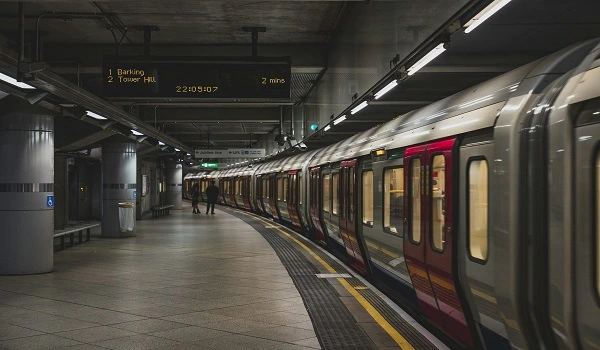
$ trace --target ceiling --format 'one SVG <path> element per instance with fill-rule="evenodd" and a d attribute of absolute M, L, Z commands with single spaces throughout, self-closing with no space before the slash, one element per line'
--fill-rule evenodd
<path fill-rule="evenodd" d="M 102 59 L 104 55 L 144 55 L 144 26 L 151 28 L 150 54 L 160 56 L 250 56 L 252 52 L 251 35 L 241 27 L 264 26 L 267 31 L 258 35 L 258 56 L 290 56 L 292 63 L 291 95 L 289 99 L 265 100 L 211 100 L 185 99 L 156 101 L 151 99 L 108 99 L 113 105 L 191 148 L 238 148 L 251 146 L 265 148 L 270 152 L 279 149 L 272 142 L 283 118 L 283 132 L 294 129 L 297 141 L 303 139 L 310 150 L 327 145 L 443 98 L 581 40 L 600 36 L 600 2 L 596 0 L 514 0 L 473 33 L 466 35 L 455 25 L 490 0 L 354 1 L 210 1 L 76 1 L 38 1 L 25 3 L 26 58 L 43 61 L 60 77 L 102 98 Z M 327 132 L 322 129 L 334 117 L 345 112 L 393 78 L 402 65 L 427 52 L 427 47 L 445 33 L 451 34 L 448 50 L 419 73 L 405 80 L 386 96 Z M 58 150 L 71 151 L 90 149 L 114 134 L 96 123 L 90 127 L 89 120 L 80 118 L 58 123 L 66 130 L 57 134 L 56 146 Z M 17 2 L 0 2 L 0 45 L 17 50 Z M 144 157 L 159 157 L 165 154 L 160 148 L 145 144 Z M 48 100 L 64 106 L 71 102 L 51 95 Z M 36 20 L 44 13 L 39 25 L 39 51 L 36 47 Z M 318 132 L 310 131 L 309 124 L 318 124 Z M 396 65 L 389 63 L 394 55 L 398 56 Z"/>

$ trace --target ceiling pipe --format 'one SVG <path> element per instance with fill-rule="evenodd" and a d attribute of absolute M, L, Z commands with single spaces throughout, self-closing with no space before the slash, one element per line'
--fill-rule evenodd
<path fill-rule="evenodd" d="M 87 110 L 91 110 L 123 125 L 128 128 L 133 128 L 145 135 L 190 153 L 193 150 L 176 139 L 158 130 L 112 104 L 69 82 L 60 76 L 48 69 L 43 69 L 35 73 L 35 80 L 27 82 L 36 87 L 50 92 L 55 95 L 78 105 Z M 0 52 L 0 60 L 14 64 L 14 58 L 7 56 L 4 52 Z"/>

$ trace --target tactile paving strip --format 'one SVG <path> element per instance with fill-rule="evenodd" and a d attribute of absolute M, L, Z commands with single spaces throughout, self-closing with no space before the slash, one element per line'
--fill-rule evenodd
<path fill-rule="evenodd" d="M 394 310 L 375 293 L 371 290 L 359 280 L 355 278 L 349 278 L 345 280 L 359 293 L 397 330 L 416 349 L 438 349 L 432 343 L 408 322 L 398 315 L 396 311 Z M 275 236 L 281 241 L 289 245 L 281 236 L 273 232 L 272 229 L 267 229 L 256 221 L 245 215 L 241 214 L 235 213 L 236 216 L 241 218 L 259 232 L 275 247 L 261 230 L 268 231 L 268 233 Z M 328 255 L 318 249 L 312 249 L 314 253 L 336 270 L 339 273 L 346 272 L 346 269 Z M 316 268 L 308 262 L 312 271 L 316 271 Z M 318 324 L 313 321 L 316 329 Z M 311 272 L 313 275 L 319 272 Z M 331 307 L 325 304 L 324 307 Z M 327 284 L 331 289 L 331 285 Z M 349 317 L 353 320 L 352 316 Z M 258 229 L 262 227 L 262 230 Z M 279 256 L 278 250 L 276 250 Z"/>
<path fill-rule="evenodd" d="M 347 280 L 350 285 L 367 300 L 406 340 L 410 342 L 415 349 L 438 349 L 432 343 L 409 323 L 404 319 L 375 293 L 359 280 L 355 278 L 347 279 Z M 347 270 L 328 255 L 318 249 L 312 250 L 322 259 L 339 272 L 343 272 Z"/>
<path fill-rule="evenodd" d="M 287 270 L 303 300 L 313 324 L 322 349 L 327 350 L 332 349 L 376 349 L 374 344 L 366 333 L 356 322 L 353 316 L 340 299 L 338 293 L 329 282 L 316 276 L 320 271 L 303 255 L 279 234 L 275 233 L 272 228 L 267 228 L 263 223 L 235 211 L 229 211 L 235 216 L 243 220 L 261 234 L 273 248 Z"/>

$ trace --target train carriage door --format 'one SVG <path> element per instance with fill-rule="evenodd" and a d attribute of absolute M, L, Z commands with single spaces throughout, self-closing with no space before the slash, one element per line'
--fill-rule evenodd
<path fill-rule="evenodd" d="M 572 205 L 574 209 L 575 221 L 573 262 L 574 284 L 575 322 L 579 340 L 579 346 L 583 349 L 600 349 L 600 326 L 598 322 L 600 318 L 600 97 L 584 103 L 577 120 L 574 134 L 575 152 L 575 168 L 573 168 L 575 192 Z"/>
<path fill-rule="evenodd" d="M 405 212 L 405 221 L 408 227 L 407 236 L 404 241 L 404 251 L 407 268 L 419 302 L 419 306 L 424 315 L 433 322 L 443 329 L 444 328 L 438 305 L 434 295 L 427 269 L 425 262 L 425 245 L 423 234 L 426 230 L 426 217 L 427 211 L 422 211 L 425 206 L 425 191 L 426 183 L 425 156 L 426 146 L 417 146 L 406 149 L 404 163 L 407 170 L 405 173 L 405 184 L 407 184 L 408 194 L 405 198 L 405 208 L 409 208 Z"/>
<path fill-rule="evenodd" d="M 322 185 L 320 179 L 320 167 L 315 167 L 310 170 L 309 187 L 310 190 L 309 216 L 315 231 L 315 241 L 322 246 L 327 246 L 327 238 L 324 232 L 325 232 L 322 225 L 320 213 L 321 213 L 321 191 Z"/>
<path fill-rule="evenodd" d="M 288 210 L 291 221 L 294 228 L 300 232 L 302 232 L 302 229 L 299 217 L 298 210 L 298 170 L 293 170 L 288 173 L 289 181 L 288 198 L 287 202 Z"/>
<path fill-rule="evenodd" d="M 357 200 L 356 165 L 357 161 L 356 159 L 342 162 L 340 166 L 340 177 L 338 194 L 339 198 L 340 207 L 339 224 L 342 236 L 349 260 L 351 265 L 364 274 L 367 272 L 361 248 L 361 244 L 357 235 L 357 217 L 358 209 Z"/>
<path fill-rule="evenodd" d="M 268 175 L 269 177 L 269 189 L 270 187 L 269 193 L 270 191 L 269 205 L 271 210 L 271 214 L 273 218 L 274 221 L 279 222 L 280 222 L 280 216 L 277 207 L 277 195 L 278 197 L 277 188 L 277 178 L 276 173 L 272 173 Z"/>
<path fill-rule="evenodd" d="M 453 215 L 453 194 L 454 182 L 453 171 L 455 138 L 407 149 L 405 156 L 405 164 L 409 164 L 408 183 L 411 192 L 408 197 L 408 206 L 409 239 L 405 241 L 405 257 L 421 308 L 425 315 L 465 345 L 473 346 L 473 341 L 458 294 L 460 289 L 457 285 L 458 277 L 457 273 L 458 263 Z"/>
<path fill-rule="evenodd" d="M 302 232 L 306 234 L 308 230 L 308 223 L 306 222 L 304 201 L 305 199 L 305 185 L 304 181 L 305 181 L 302 171 L 298 171 L 297 177 L 298 189 L 298 201 L 297 208 L 300 224 L 302 228 Z"/>
<path fill-rule="evenodd" d="M 245 209 L 249 210 L 253 210 L 252 205 L 251 207 L 250 186 L 250 178 L 249 176 L 246 176 L 242 177 L 242 192 L 241 190 L 242 197 L 244 204 Z"/>

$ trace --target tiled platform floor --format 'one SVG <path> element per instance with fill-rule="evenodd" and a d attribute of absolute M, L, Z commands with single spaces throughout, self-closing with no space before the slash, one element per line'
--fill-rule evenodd
<path fill-rule="evenodd" d="M 159 219 L 138 221 L 138 237 L 123 239 L 104 239 L 94 236 L 90 242 L 55 254 L 55 272 L 42 275 L 10 277 L 0 275 L 0 350 L 21 349 L 25 350 L 50 349 L 90 350 L 95 349 L 155 349 L 160 350 L 211 349 L 319 349 L 311 321 L 296 288 L 273 250 L 263 237 L 240 220 L 218 209 L 216 215 L 194 215 L 187 209 Z"/>

